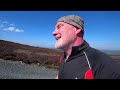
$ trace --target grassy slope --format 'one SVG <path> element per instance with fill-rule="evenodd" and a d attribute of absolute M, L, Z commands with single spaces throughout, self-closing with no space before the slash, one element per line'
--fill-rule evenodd
<path fill-rule="evenodd" d="M 61 56 L 62 52 L 59 50 L 44 48 L 30 46 L 21 44 L 8 41 L 0 40 L 0 58 L 4 58 L 2 59 L 6 60 L 21 61 L 25 63 L 31 64 L 29 63 L 34 63 L 45 66 L 51 68 L 58 68 L 59 64 L 59 57 Z"/>
<path fill-rule="evenodd" d="M 49 68 L 53 68 L 58 69 L 59 67 L 59 58 L 62 54 L 62 51 L 54 49 L 43 48 L 30 46 L 21 44 L 8 41 L 0 40 L 0 58 L 4 58 L 2 59 L 6 60 L 21 61 L 28 64 L 33 63 L 35 63 Z M 120 63 L 120 54 L 117 53 L 116 55 L 115 52 L 116 54 L 115 50 L 114 52 L 109 51 L 109 52 L 104 51 L 105 53 L 109 55 L 119 63 Z"/>

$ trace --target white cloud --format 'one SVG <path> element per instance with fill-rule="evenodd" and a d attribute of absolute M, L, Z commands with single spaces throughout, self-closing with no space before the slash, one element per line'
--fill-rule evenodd
<path fill-rule="evenodd" d="M 15 24 L 11 23 L 10 23 L 7 21 L 2 21 L 0 20 L 1 21 L 0 24 L 0 29 L 5 31 L 16 32 L 24 32 L 24 30 L 18 28 L 18 26 L 17 28 Z"/>
<path fill-rule="evenodd" d="M 10 27 L 8 28 L 3 29 L 6 31 L 11 31 L 11 32 L 15 30 L 15 27 Z"/>
<path fill-rule="evenodd" d="M 10 26 L 15 26 L 15 24 L 10 24 Z"/>
<path fill-rule="evenodd" d="M 15 28 L 15 32 L 24 32 L 24 30 L 16 29 Z"/>
<path fill-rule="evenodd" d="M 13 31 L 14 31 L 15 27 L 9 27 L 8 30 Z"/>
<path fill-rule="evenodd" d="M 24 32 L 24 30 L 21 30 L 15 27 L 11 27 L 3 29 L 6 31 L 17 32 Z"/>

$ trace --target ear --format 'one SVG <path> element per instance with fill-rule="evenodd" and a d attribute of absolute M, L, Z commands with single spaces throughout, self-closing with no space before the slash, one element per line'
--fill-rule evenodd
<path fill-rule="evenodd" d="M 80 34 L 81 30 L 82 29 L 76 29 L 76 34 Z"/>
<path fill-rule="evenodd" d="M 76 29 L 76 34 L 78 37 L 82 37 L 82 30 L 80 29 Z"/>

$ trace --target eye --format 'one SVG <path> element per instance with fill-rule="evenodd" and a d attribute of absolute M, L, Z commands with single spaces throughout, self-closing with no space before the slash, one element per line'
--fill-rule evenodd
<path fill-rule="evenodd" d="M 63 26 L 61 25 L 59 25 L 58 24 L 57 29 L 59 29 Z"/>

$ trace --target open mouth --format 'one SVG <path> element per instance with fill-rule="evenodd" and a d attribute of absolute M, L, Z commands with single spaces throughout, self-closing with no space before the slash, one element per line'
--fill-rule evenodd
<path fill-rule="evenodd" d="M 54 39 L 58 40 L 62 37 L 57 37 Z"/>

